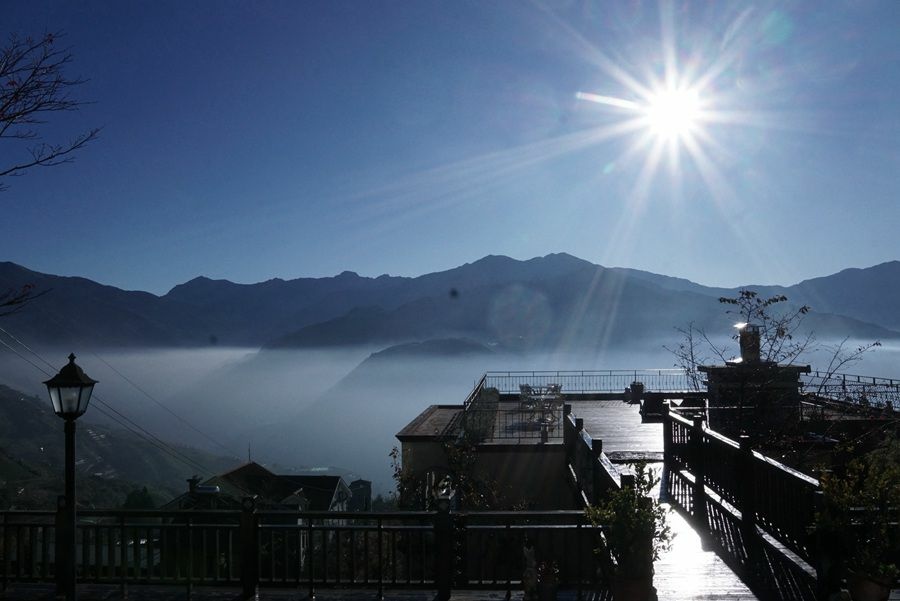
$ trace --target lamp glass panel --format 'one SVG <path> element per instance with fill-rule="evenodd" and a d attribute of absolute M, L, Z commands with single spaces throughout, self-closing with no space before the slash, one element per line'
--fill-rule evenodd
<path fill-rule="evenodd" d="M 80 413 L 84 413 L 87 409 L 91 398 L 92 392 L 94 385 L 90 384 L 82 387 L 81 399 L 80 401 L 81 405 L 80 409 Z"/>
<path fill-rule="evenodd" d="M 48 387 L 49 392 L 53 409 L 56 414 L 60 414 L 62 411 L 60 397 L 60 390 L 56 387 Z"/>
<path fill-rule="evenodd" d="M 59 388 L 61 399 L 61 407 L 64 415 L 76 415 L 80 414 L 79 407 L 81 392 L 81 387 L 61 387 Z"/>

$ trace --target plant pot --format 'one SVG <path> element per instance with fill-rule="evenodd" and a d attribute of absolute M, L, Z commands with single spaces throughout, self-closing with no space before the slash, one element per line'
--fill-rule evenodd
<path fill-rule="evenodd" d="M 612 586 L 613 599 L 616 601 L 657 601 L 656 590 L 652 583 L 652 576 L 648 578 L 625 578 L 617 577 L 613 579 Z"/>
<path fill-rule="evenodd" d="M 848 588 L 853 601 L 885 601 L 889 598 L 891 591 L 891 582 L 872 576 L 863 573 L 850 571 L 849 577 Z"/>
<path fill-rule="evenodd" d="M 556 601 L 557 597 L 558 583 L 554 580 L 549 582 L 539 582 L 537 588 L 539 601 Z"/>

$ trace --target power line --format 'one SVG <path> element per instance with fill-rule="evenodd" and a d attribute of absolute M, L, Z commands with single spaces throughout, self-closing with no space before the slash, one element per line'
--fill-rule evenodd
<path fill-rule="evenodd" d="M 208 469 L 179 452 L 116 410 L 96 395 L 91 398 L 100 405 L 95 407 L 97 411 L 119 425 L 158 449 L 163 451 L 182 463 L 193 469 L 199 469 L 205 473 L 209 473 Z M 0 338 L 1 344 L 46 376 L 51 377 L 51 373 L 27 358 Z M 30 352 L 52 368 L 51 364 L 35 352 Z"/>
<path fill-rule="evenodd" d="M 120 377 L 154 403 L 172 416 L 206 439 L 225 451 L 230 454 L 234 454 L 234 451 L 196 427 L 191 423 L 164 404 L 156 399 L 149 393 L 121 372 L 94 351 L 90 351 L 94 356 Z"/>
<path fill-rule="evenodd" d="M 115 409 L 96 395 L 91 398 L 100 405 L 96 407 L 98 412 L 158 449 L 168 454 L 173 458 L 194 470 L 198 470 L 200 473 L 209 474 L 210 470 L 175 449 Z M 20 358 L 48 377 L 51 377 L 51 373 L 22 354 L 0 337 L 0 343 Z M 52 368 L 50 363 L 33 350 L 28 349 L 33 355 Z M 0 328 L 0 330 L 9 335 L 6 331 Z"/>
<path fill-rule="evenodd" d="M 183 423 L 191 429 L 225 451 L 230 454 L 235 455 L 234 451 L 198 428 L 158 400 L 112 365 L 96 352 L 92 350 L 90 352 L 116 374 L 158 406 Z M 28 351 L 43 361 L 49 366 L 54 369 L 56 368 L 45 360 L 26 344 L 14 335 L 0 326 L 0 332 L 4 333 Z"/>

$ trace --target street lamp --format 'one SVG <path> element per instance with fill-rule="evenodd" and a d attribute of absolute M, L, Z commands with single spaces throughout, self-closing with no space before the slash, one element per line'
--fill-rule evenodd
<path fill-rule="evenodd" d="M 85 374 L 75 362 L 75 354 L 69 354 L 69 363 L 62 368 L 57 375 L 44 382 L 48 389 L 54 412 L 65 421 L 65 527 L 63 535 L 64 547 L 66 555 L 62 573 L 67 601 L 74 601 L 76 597 L 76 506 L 75 483 L 75 422 L 87 409 L 94 386 L 97 382 Z"/>

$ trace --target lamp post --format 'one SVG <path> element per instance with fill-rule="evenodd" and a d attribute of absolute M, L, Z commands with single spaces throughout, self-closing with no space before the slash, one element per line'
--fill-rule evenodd
<path fill-rule="evenodd" d="M 48 389 L 54 412 L 65 421 L 65 524 L 63 536 L 65 555 L 62 572 L 66 601 L 76 601 L 76 503 L 75 480 L 75 422 L 87 409 L 96 380 L 90 379 L 75 362 L 75 354 L 69 354 L 69 363 L 62 368 L 57 375 L 44 382 Z M 56 559 L 58 567 L 60 557 Z"/>

